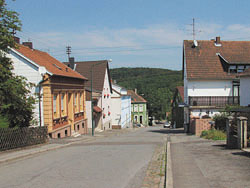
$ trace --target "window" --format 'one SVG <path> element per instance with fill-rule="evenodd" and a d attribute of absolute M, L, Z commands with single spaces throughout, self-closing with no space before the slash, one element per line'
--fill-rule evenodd
<path fill-rule="evenodd" d="M 83 112 L 83 93 L 80 93 L 80 111 Z"/>
<path fill-rule="evenodd" d="M 79 110 L 78 109 L 78 95 L 76 92 L 74 95 L 74 108 L 76 114 Z"/>
<path fill-rule="evenodd" d="M 138 105 L 136 105 L 138 104 L 134 105 L 134 112 L 138 112 Z"/>
<path fill-rule="evenodd" d="M 143 105 L 141 103 L 139 106 L 139 112 L 143 112 Z"/>
<path fill-rule="evenodd" d="M 244 66 L 238 66 L 237 69 L 238 74 L 239 73 L 244 72 L 245 68 Z"/>
<path fill-rule="evenodd" d="M 64 100 L 65 94 L 61 94 L 61 110 L 63 113 L 64 109 Z"/>
<path fill-rule="evenodd" d="M 236 66 L 230 66 L 229 69 L 229 73 L 237 73 L 237 69 Z"/>
<path fill-rule="evenodd" d="M 65 136 L 68 136 L 68 132 L 69 131 L 65 130 Z"/>
<path fill-rule="evenodd" d="M 134 112 L 134 109 L 132 105 L 131 111 Z"/>
<path fill-rule="evenodd" d="M 54 93 L 53 100 L 53 106 L 54 118 L 57 118 L 58 114 L 57 115 L 58 103 L 57 105 L 58 101 L 57 103 L 57 96 L 59 95 L 55 94 Z"/>
<path fill-rule="evenodd" d="M 136 124 L 137 122 L 137 116 L 134 116 L 134 120 Z"/>
<path fill-rule="evenodd" d="M 82 128 L 84 128 L 84 123 L 82 123 Z"/>

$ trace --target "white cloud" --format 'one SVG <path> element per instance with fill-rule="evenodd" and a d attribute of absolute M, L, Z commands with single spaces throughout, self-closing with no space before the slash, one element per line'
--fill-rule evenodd
<path fill-rule="evenodd" d="M 152 60 L 157 55 L 168 61 L 168 57 L 171 57 L 172 64 L 177 64 L 181 56 L 182 56 L 181 51 L 183 40 L 192 39 L 192 26 L 186 26 L 185 30 L 180 30 L 181 25 L 171 24 L 160 24 L 156 25 L 152 25 L 141 28 L 132 28 L 114 29 L 110 28 L 96 29 L 86 31 L 66 32 L 54 32 L 32 33 L 20 33 L 20 35 L 26 39 L 31 39 L 34 43 L 35 48 L 41 49 L 47 51 L 49 48 L 51 54 L 60 60 L 66 57 L 65 47 L 69 44 L 72 48 L 73 55 L 77 56 L 81 59 L 91 58 L 95 59 L 112 58 L 112 56 L 123 55 L 139 56 L 145 59 L 149 60 L 149 55 L 152 54 Z M 245 40 L 250 39 L 250 25 L 242 25 L 238 24 L 226 25 L 227 26 L 214 23 L 198 23 L 196 26 L 196 40 L 209 40 L 217 36 L 221 36 L 221 40 Z M 169 48 L 164 50 L 157 50 L 156 48 Z M 146 49 L 155 49 L 151 51 Z M 173 59 L 177 56 L 176 60 Z"/>

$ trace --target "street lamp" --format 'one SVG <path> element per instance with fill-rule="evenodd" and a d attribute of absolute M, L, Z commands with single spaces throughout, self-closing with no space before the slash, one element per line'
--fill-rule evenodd
<path fill-rule="evenodd" d="M 98 65 L 105 63 L 106 63 L 106 61 L 101 61 L 103 62 L 96 63 L 98 64 L 93 64 L 91 67 L 91 117 L 92 121 L 91 119 L 92 125 L 92 136 L 94 136 L 94 125 L 93 121 L 94 123 L 93 112 L 93 68 Z M 108 60 L 107 61 L 108 62 L 112 62 L 112 59 L 110 59 Z"/>

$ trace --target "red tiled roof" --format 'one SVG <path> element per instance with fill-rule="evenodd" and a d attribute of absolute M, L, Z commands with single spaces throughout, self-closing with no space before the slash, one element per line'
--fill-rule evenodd
<path fill-rule="evenodd" d="M 18 48 L 16 49 L 15 50 L 20 53 L 27 58 L 31 60 L 40 66 L 44 66 L 46 69 L 48 71 L 54 75 L 64 76 L 69 77 L 77 78 L 86 80 L 86 78 L 75 71 L 74 71 L 59 61 L 48 54 L 49 53 L 44 52 L 34 49 L 30 49 L 30 48 L 20 44 L 18 44 Z"/>
<path fill-rule="evenodd" d="M 131 102 L 134 103 L 146 103 L 147 101 L 142 97 L 136 93 L 132 90 L 129 90 L 127 91 L 128 95 L 132 96 L 131 97 Z"/>
<path fill-rule="evenodd" d="M 187 79 L 233 79 L 237 75 L 229 74 L 223 69 L 222 61 L 218 54 L 226 60 L 228 64 L 250 64 L 250 41 L 221 41 L 221 46 L 215 46 L 215 41 L 201 41 L 203 40 L 198 41 L 198 46 L 193 48 L 193 41 L 189 40 L 184 40 L 184 57 L 186 64 L 187 75 Z"/>
<path fill-rule="evenodd" d="M 178 91 L 182 99 L 183 102 L 184 100 L 184 87 L 182 86 L 177 86 L 176 88 Z"/>

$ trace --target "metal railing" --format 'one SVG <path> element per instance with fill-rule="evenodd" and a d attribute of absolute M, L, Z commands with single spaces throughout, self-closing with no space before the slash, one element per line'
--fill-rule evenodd
<path fill-rule="evenodd" d="M 30 127 L 25 127 L 23 128 L 0 128 L 0 151 L 2 151 L 12 149 L 29 146 L 33 145 L 40 144 L 47 142 L 48 137 L 47 134 L 47 127 L 34 127 L 28 128 Z"/>
<path fill-rule="evenodd" d="M 193 97 L 189 97 L 189 105 L 192 106 L 210 106 L 223 107 L 227 105 L 236 105 L 240 104 L 240 100 L 239 96 L 195 96 Z"/>

